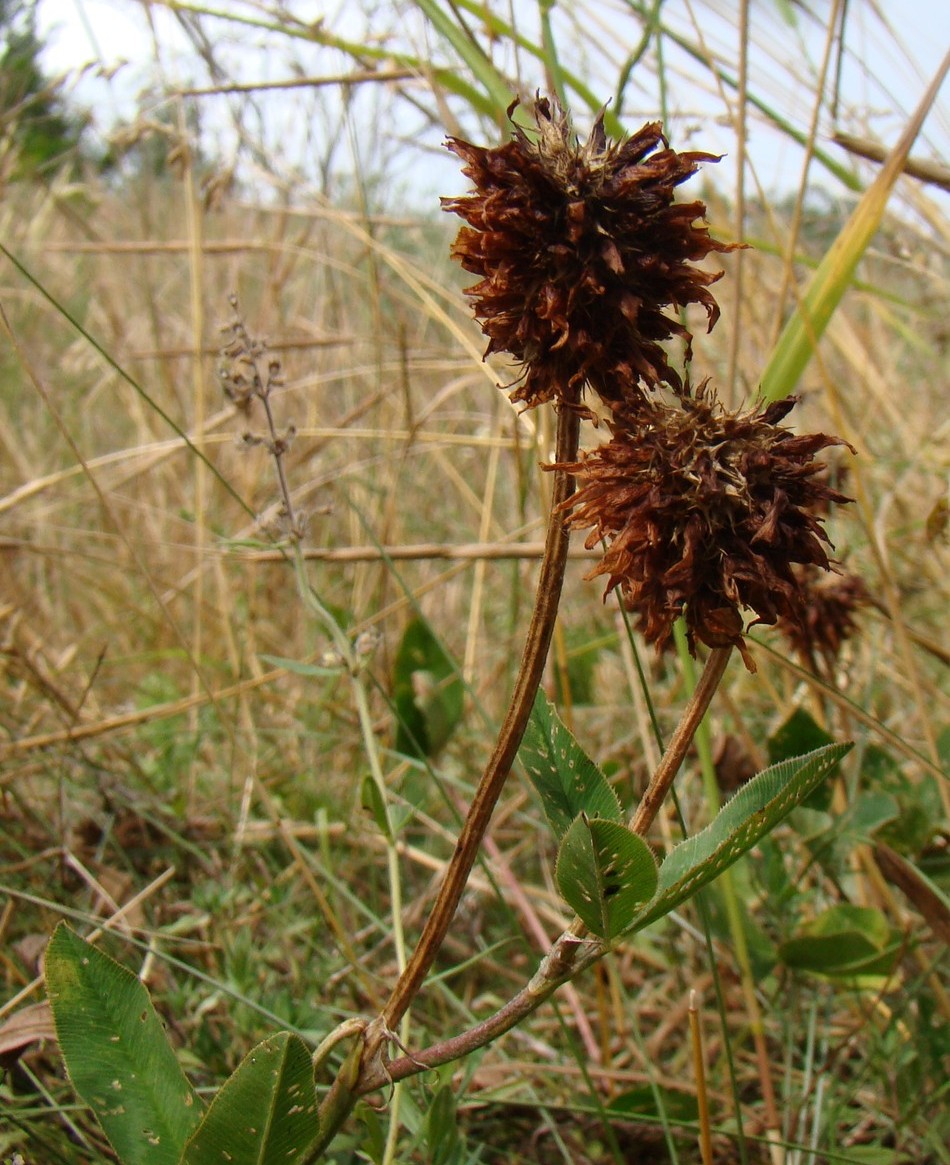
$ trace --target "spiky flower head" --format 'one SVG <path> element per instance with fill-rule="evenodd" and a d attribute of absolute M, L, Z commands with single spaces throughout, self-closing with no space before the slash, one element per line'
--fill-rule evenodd
<path fill-rule="evenodd" d="M 845 642 L 858 632 L 856 617 L 859 610 L 870 603 L 870 593 L 861 578 L 845 571 L 826 573 L 812 565 L 795 568 L 795 574 L 800 584 L 803 600 L 797 619 L 780 618 L 778 626 L 785 639 L 807 665 L 817 672 L 820 660 L 829 675 L 833 672 Z"/>
<path fill-rule="evenodd" d="M 688 361 L 692 334 L 670 313 L 694 303 L 705 309 L 710 330 L 720 315 L 709 286 L 723 274 L 694 267 L 710 253 L 733 250 L 735 245 L 717 242 L 701 224 L 707 211 L 703 202 L 674 203 L 675 188 L 717 156 L 701 152 L 677 152 L 669 148 L 659 122 L 650 123 L 620 143 L 607 143 L 602 113 L 583 145 L 574 134 L 567 116 L 556 103 L 540 97 L 535 101 L 536 141 L 517 125 L 506 144 L 488 149 L 451 137 L 447 147 L 460 157 L 475 190 L 466 196 L 442 199 L 443 207 L 465 219 L 452 250 L 455 258 L 480 281 L 466 290 L 489 341 L 485 355 L 505 351 L 522 364 L 522 375 L 511 397 L 529 407 L 551 400 L 576 402 L 586 382 L 613 406 L 664 384 L 682 386 L 661 344 L 677 335 L 685 341 Z"/>
<path fill-rule="evenodd" d="M 738 646 L 749 670 L 756 670 L 743 642 L 743 609 L 752 610 L 757 623 L 773 624 L 782 616 L 800 622 L 805 599 L 794 563 L 829 569 L 828 539 L 816 511 L 828 503 L 850 501 L 823 480 L 824 466 L 813 458 L 817 451 L 847 443 L 826 434 L 797 435 L 781 424 L 796 402 L 794 397 L 746 412 L 726 412 L 705 384 L 673 406 L 654 401 L 637 409 L 633 423 L 621 412 L 614 415 L 611 440 L 566 468 L 579 479 L 579 491 L 566 503 L 572 527 L 591 527 L 587 548 L 606 540 L 606 553 L 588 577 L 607 575 L 607 594 L 618 587 L 647 640 L 662 648 L 669 642 L 674 620 L 683 613 L 691 651 L 697 640 L 711 647 Z"/>

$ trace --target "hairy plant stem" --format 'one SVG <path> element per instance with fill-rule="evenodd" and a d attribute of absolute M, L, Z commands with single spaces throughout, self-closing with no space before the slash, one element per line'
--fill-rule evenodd
<path fill-rule="evenodd" d="M 535 602 L 523 655 L 508 711 L 493 751 L 475 793 L 434 904 L 417 945 L 380 1016 L 381 1023 L 391 1030 L 412 1003 L 435 959 L 454 916 L 496 805 L 520 746 L 542 676 L 557 615 L 570 539 L 558 509 L 574 492 L 574 477 L 563 470 L 556 470 L 544 553 L 539 574 Z M 559 409 L 554 461 L 561 464 L 576 459 L 579 435 L 579 414 L 570 406 Z"/>
<path fill-rule="evenodd" d="M 630 823 L 631 831 L 643 835 L 654 819 L 667 795 L 689 747 L 723 675 L 732 651 L 732 646 L 712 648 L 706 661 L 703 672 L 672 737 Z"/>
<path fill-rule="evenodd" d="M 578 918 L 555 942 L 529 983 L 499 1010 L 471 1029 L 419 1051 L 384 1064 L 366 1065 L 371 1070 L 362 1072 L 357 1088 L 360 1094 L 367 1093 L 420 1072 L 460 1058 L 498 1038 L 535 1010 L 563 984 L 600 959 L 610 949 L 608 944 L 587 937 L 587 930 Z M 722 678 L 733 648 L 713 648 L 707 658 L 703 673 L 660 762 L 630 826 L 633 832 L 645 835 L 657 815 Z"/>
<path fill-rule="evenodd" d="M 471 804 L 431 912 L 416 947 L 399 978 L 380 1016 L 369 1024 L 362 1036 L 363 1054 L 358 1083 L 349 1073 L 337 1077 L 320 1107 L 320 1135 L 307 1160 L 316 1161 L 362 1094 L 396 1079 L 386 1072 L 386 1049 L 395 1028 L 412 1003 L 436 957 L 455 914 L 495 807 L 518 751 L 541 680 L 558 610 L 569 545 L 569 536 L 558 508 L 574 494 L 574 477 L 562 470 L 555 470 L 545 545 L 536 591 L 536 599 L 507 715 Z M 554 458 L 558 464 L 574 462 L 577 456 L 580 420 L 578 410 L 569 404 L 559 409 Z M 372 1089 L 363 1081 L 373 1079 Z"/>

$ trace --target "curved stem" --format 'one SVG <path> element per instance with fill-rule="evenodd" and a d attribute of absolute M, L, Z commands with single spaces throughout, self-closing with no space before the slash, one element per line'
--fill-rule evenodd
<path fill-rule="evenodd" d="M 498 1038 L 538 1008 L 557 988 L 600 959 L 610 949 L 606 943 L 587 937 L 586 928 L 577 920 L 557 939 L 530 982 L 501 1008 L 471 1029 L 408 1056 L 403 1056 L 386 1064 L 368 1064 L 355 1089 L 361 1095 L 383 1086 L 460 1058 Z M 642 835 L 652 824 L 666 796 L 723 675 L 733 649 L 727 647 L 713 649 L 708 657 L 701 677 L 651 781 L 629 828 Z"/>
<path fill-rule="evenodd" d="M 404 1055 L 384 1064 L 369 1065 L 369 1070 L 363 1073 L 357 1086 L 357 1093 L 363 1095 L 431 1068 L 460 1059 L 471 1052 L 490 1043 L 514 1027 L 546 1001 L 558 988 L 606 954 L 607 947 L 599 941 L 579 936 L 577 927 L 571 927 L 559 936 L 530 982 L 496 1012 L 470 1029 L 410 1055 Z"/>
<path fill-rule="evenodd" d="M 544 552 L 537 583 L 536 598 L 521 663 L 508 710 L 493 751 L 474 796 L 436 900 L 417 945 L 380 1016 L 370 1023 L 353 1051 L 359 1050 L 360 1070 L 339 1073 L 319 1108 L 320 1133 L 304 1161 L 316 1162 L 362 1094 L 370 1090 L 364 1082 L 374 1081 L 373 1087 L 400 1079 L 388 1072 L 386 1047 L 393 1031 L 412 1003 L 435 959 L 454 916 L 495 807 L 520 745 L 542 676 L 558 610 L 569 546 L 569 534 L 560 516 L 561 508 L 574 492 L 574 476 L 560 469 L 555 471 Z M 555 460 L 558 464 L 575 462 L 578 452 L 580 413 L 568 403 L 558 413 Z M 525 1002 L 518 996 L 504 1031 L 520 1019 Z M 539 985 L 546 992 L 527 1008 L 532 1011 L 563 979 Z M 542 965 L 547 966 L 566 939 L 562 935 Z M 564 968 L 572 965 L 577 942 L 576 938 Z"/>
<path fill-rule="evenodd" d="M 630 824 L 633 833 L 644 834 L 656 816 L 665 799 L 712 698 L 721 680 L 732 651 L 731 647 L 712 648 L 700 679 L 643 797 Z"/>
<path fill-rule="evenodd" d="M 380 1016 L 381 1026 L 394 1028 L 419 990 L 441 946 L 456 911 L 494 809 L 518 751 L 540 682 L 557 614 L 569 545 L 569 534 L 560 515 L 560 507 L 574 492 L 574 477 L 563 470 L 556 470 L 544 554 L 537 583 L 536 599 L 520 667 L 506 718 L 471 804 L 435 903 L 416 947 Z M 576 460 L 579 434 L 579 413 L 567 404 L 558 413 L 555 460 L 559 464 Z"/>

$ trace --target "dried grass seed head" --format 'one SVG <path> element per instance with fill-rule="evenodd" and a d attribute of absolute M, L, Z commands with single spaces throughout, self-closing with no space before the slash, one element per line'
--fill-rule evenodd
<path fill-rule="evenodd" d="M 608 544 L 602 560 L 588 577 L 607 575 L 607 594 L 619 587 L 644 636 L 660 650 L 669 643 L 674 620 L 683 613 L 691 651 L 697 639 L 710 647 L 738 646 L 750 671 L 755 669 L 743 641 L 743 608 L 755 612 L 755 622 L 773 624 L 781 617 L 800 624 L 806 599 L 793 563 L 829 570 L 829 540 L 818 514 L 829 503 L 850 501 L 824 481 L 824 465 L 814 458 L 820 450 L 847 443 L 826 434 L 797 435 L 781 423 L 795 403 L 795 397 L 748 411 L 728 412 L 704 384 L 673 406 L 653 401 L 630 414 L 614 414 L 612 439 L 567 468 L 579 481 L 578 491 L 566 505 L 571 526 L 592 528 L 585 544 L 591 549 L 602 539 Z"/>
<path fill-rule="evenodd" d="M 511 399 L 532 407 L 550 400 L 575 402 L 587 383 L 612 406 L 629 405 L 660 384 L 682 386 L 661 344 L 677 335 L 685 341 L 689 360 L 692 335 L 671 313 L 694 303 L 704 307 L 710 329 L 720 313 L 709 287 L 722 275 L 695 267 L 711 253 L 735 249 L 712 238 L 703 223 L 706 211 L 703 202 L 674 203 L 675 188 L 717 156 L 701 152 L 677 152 L 669 148 L 659 122 L 651 122 L 620 143 L 608 143 L 601 114 L 585 143 L 578 140 L 565 113 L 556 103 L 540 97 L 534 102 L 537 141 L 517 125 L 506 144 L 488 149 L 451 137 L 446 144 L 464 162 L 463 173 L 474 183 L 472 194 L 442 200 L 443 208 L 465 219 L 451 252 L 464 269 L 480 277 L 466 292 L 489 340 L 486 355 L 505 351 L 523 366 Z"/>

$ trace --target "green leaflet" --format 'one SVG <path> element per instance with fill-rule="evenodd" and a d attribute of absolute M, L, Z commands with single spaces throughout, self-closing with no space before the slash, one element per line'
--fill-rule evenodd
<path fill-rule="evenodd" d="M 744 786 L 707 827 L 675 848 L 660 867 L 658 891 L 647 910 L 635 920 L 635 929 L 640 929 L 665 915 L 732 864 L 780 821 L 825 778 L 854 745 L 848 743 L 828 745 L 802 756 L 785 760 L 763 771 Z"/>
<path fill-rule="evenodd" d="M 72 1082 L 77 1092 L 91 1107 L 123 1165 L 178 1165 L 185 1143 L 201 1119 L 203 1106 L 181 1069 L 145 987 L 136 976 L 60 923 L 47 948 L 45 963 L 46 984 L 60 1046 Z"/>
<path fill-rule="evenodd" d="M 556 870 L 558 886 L 565 900 L 593 934 L 609 942 L 632 924 L 640 908 L 651 899 L 657 887 L 657 866 L 650 847 L 621 823 L 600 819 L 592 819 L 582 812 L 564 836 L 559 852 Z"/>
<path fill-rule="evenodd" d="M 622 811 L 618 798 L 602 773 L 563 724 L 542 691 L 538 691 L 518 756 L 540 797 L 545 814 L 557 837 L 562 838 L 573 825 L 579 814 L 584 813 L 590 818 L 601 818 L 617 822 L 622 821 Z"/>
<path fill-rule="evenodd" d="M 311 1056 L 302 1040 L 289 1032 L 281 1032 L 266 1039 L 252 1049 L 215 1097 L 203 1121 L 190 1140 L 181 1158 L 181 1165 L 205 1165 L 220 1161 L 235 1165 L 293 1165 L 301 1160 L 318 1135 L 317 1104 Z"/>
<path fill-rule="evenodd" d="M 779 958 L 786 966 L 829 978 L 848 981 L 856 985 L 862 983 L 878 990 L 892 973 L 904 948 L 901 934 L 891 927 L 885 915 L 877 909 L 842 903 L 828 909 L 803 926 L 779 948 Z"/>
<path fill-rule="evenodd" d="M 406 628 L 395 659 L 393 674 L 393 691 L 397 722 L 396 750 L 408 756 L 419 758 L 435 755 L 447 742 L 461 719 L 464 699 L 464 686 L 456 668 L 437 638 L 422 619 L 414 619 Z"/>

